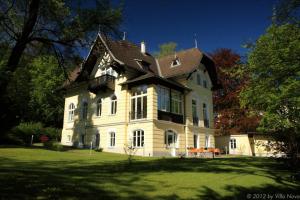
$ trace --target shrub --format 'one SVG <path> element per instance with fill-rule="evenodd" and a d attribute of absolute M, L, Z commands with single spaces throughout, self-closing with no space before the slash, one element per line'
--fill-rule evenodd
<path fill-rule="evenodd" d="M 43 144 L 45 148 L 56 151 L 63 151 L 65 150 L 63 144 L 62 146 L 59 142 L 51 141 L 46 141 L 48 142 L 44 142 Z"/>
<path fill-rule="evenodd" d="M 61 133 L 61 129 L 50 127 L 46 127 L 45 129 L 44 127 L 44 132 L 43 134 L 49 137 L 49 138 L 53 140 L 60 141 Z"/>
<path fill-rule="evenodd" d="M 104 149 L 100 147 L 100 148 L 95 149 L 96 152 L 102 152 L 103 150 Z"/>
<path fill-rule="evenodd" d="M 57 128 L 49 127 L 43 127 L 42 123 L 29 122 L 25 123 L 23 122 L 13 128 L 6 135 L 5 133 L 5 137 L 1 138 L 1 143 L 6 144 L 24 145 L 29 145 L 31 142 L 32 135 L 34 136 L 33 138 L 33 142 L 40 142 L 41 136 L 46 136 L 51 140 L 60 141 L 61 130 Z"/>
<path fill-rule="evenodd" d="M 43 129 L 43 125 L 40 123 L 36 123 L 31 122 L 27 123 L 21 123 L 17 126 L 12 129 L 9 135 L 12 135 L 9 137 L 19 140 L 23 141 L 24 144 L 30 144 L 31 142 L 32 135 L 34 135 L 33 140 L 33 142 L 38 142 L 39 140 L 40 134 L 41 136 Z"/>

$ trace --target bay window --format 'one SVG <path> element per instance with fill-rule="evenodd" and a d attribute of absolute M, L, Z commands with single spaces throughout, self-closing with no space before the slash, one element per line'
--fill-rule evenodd
<path fill-rule="evenodd" d="M 170 110 L 170 91 L 169 89 L 164 87 L 159 86 L 157 87 L 158 103 L 158 108 L 159 110 L 169 112 Z"/>
<path fill-rule="evenodd" d="M 171 112 L 175 113 L 176 114 L 182 114 L 182 97 L 181 93 L 176 91 L 172 90 L 171 95 L 171 103 L 172 107 Z"/>

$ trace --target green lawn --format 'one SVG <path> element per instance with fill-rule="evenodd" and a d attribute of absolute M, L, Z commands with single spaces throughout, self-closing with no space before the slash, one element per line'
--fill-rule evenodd
<path fill-rule="evenodd" d="M 246 157 L 207 159 L 152 158 L 135 157 L 133 163 L 129 164 L 125 155 L 95 152 L 90 155 L 88 150 L 71 150 L 64 152 L 58 152 L 36 148 L 37 149 L 23 148 L 0 148 L 0 199 L 138 199 L 142 200 L 147 199 L 246 199 L 247 193 L 256 194 L 261 193 L 274 195 L 279 193 L 300 195 L 300 185 L 290 181 L 290 173 L 279 163 L 271 159 Z"/>

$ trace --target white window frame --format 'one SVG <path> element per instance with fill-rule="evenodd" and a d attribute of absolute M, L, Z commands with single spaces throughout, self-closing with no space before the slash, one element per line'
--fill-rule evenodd
<path fill-rule="evenodd" d="M 116 135 L 115 131 L 111 131 L 107 134 L 109 134 L 109 147 L 112 148 L 116 146 Z"/>
<path fill-rule="evenodd" d="M 230 149 L 236 149 L 237 147 L 236 142 L 236 138 L 230 138 L 230 145 L 229 143 Z"/>
<path fill-rule="evenodd" d="M 182 115 L 183 113 L 183 96 L 180 92 L 173 90 L 171 90 L 171 107 L 172 105 L 171 112 L 173 113 Z"/>
<path fill-rule="evenodd" d="M 205 147 L 208 148 L 210 147 L 210 136 L 211 135 L 207 134 L 205 136 Z"/>
<path fill-rule="evenodd" d="M 130 117 L 131 120 L 143 119 L 146 118 L 147 118 L 147 102 L 148 104 L 147 95 L 147 87 L 146 85 L 142 85 L 142 86 L 131 89 L 134 91 L 135 90 L 137 91 L 132 94 L 130 104 L 131 114 L 134 112 L 134 118 L 132 119 L 131 118 L 131 115 Z M 138 102 L 137 104 L 139 97 L 141 100 L 141 113 L 142 115 L 139 119 L 138 116 L 138 112 L 137 114 L 138 106 Z M 144 101 L 144 97 L 146 97 L 146 109 L 144 112 Z M 132 109 L 133 99 L 134 101 L 134 106 L 135 112 Z M 146 112 L 146 116 L 144 118 L 144 113 L 145 111 Z M 140 92 L 140 94 L 137 93 L 138 89 Z"/>
<path fill-rule="evenodd" d="M 101 116 L 102 112 L 102 100 L 100 97 L 96 102 L 96 116 L 99 117 Z"/>
<path fill-rule="evenodd" d="M 174 58 L 176 59 L 172 60 L 171 67 L 175 67 L 181 65 L 181 64 L 178 58 Z M 175 61 L 175 65 L 174 63 Z"/>
<path fill-rule="evenodd" d="M 158 110 L 164 111 L 166 112 L 170 112 L 170 89 L 165 87 L 159 86 L 157 86 L 157 90 L 158 106 Z"/>
<path fill-rule="evenodd" d="M 68 107 L 68 122 L 73 122 L 74 120 L 75 108 L 75 104 L 74 103 L 70 103 Z"/>
<path fill-rule="evenodd" d="M 134 130 L 132 134 L 132 146 L 135 148 L 143 148 L 144 146 L 144 131 L 141 129 L 136 129 L 138 130 Z"/>
<path fill-rule="evenodd" d="M 111 103 L 110 101 L 110 115 L 116 115 L 117 109 L 117 96 L 116 95 L 112 95 L 110 99 Z M 115 98 L 115 99 L 112 98 L 116 97 Z"/>
<path fill-rule="evenodd" d="M 171 130 L 167 130 L 165 133 L 165 143 L 167 148 L 179 148 L 179 135 L 175 132 Z M 173 141 L 170 145 L 168 139 L 168 138 L 169 134 L 172 138 L 172 142 Z"/>

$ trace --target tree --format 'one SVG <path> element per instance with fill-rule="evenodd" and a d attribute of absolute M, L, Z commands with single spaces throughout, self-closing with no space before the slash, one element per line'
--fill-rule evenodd
<path fill-rule="evenodd" d="M 274 8 L 273 18 L 273 22 L 279 24 L 291 23 L 300 25 L 299 24 L 300 18 L 299 11 L 300 13 L 300 0 L 280 0 L 276 5 Z"/>
<path fill-rule="evenodd" d="M 55 56 L 61 68 L 65 68 L 64 61 L 71 61 L 77 59 L 83 47 L 90 46 L 91 39 L 100 28 L 103 33 L 118 33 L 118 28 L 121 22 L 122 16 L 122 6 L 113 7 L 108 0 L 71 1 L 65 0 L 0 0 L 0 48 L 6 46 L 5 56 L 0 55 L 1 57 L 0 63 L 1 67 L 0 72 L 0 103 L 3 109 L 0 110 L 0 121 L 14 120 L 13 112 L 9 108 L 10 104 L 7 100 L 7 94 L 11 91 L 7 91 L 7 87 L 18 68 L 24 69 L 31 59 L 42 54 L 47 54 Z M 1 126 L 0 129 L 7 129 L 6 124 L 5 126 Z"/>
<path fill-rule="evenodd" d="M 159 45 L 159 52 L 155 52 L 154 55 L 155 57 L 159 58 L 161 57 L 170 55 L 175 53 L 177 45 L 177 43 L 173 42 L 170 42 L 166 43 Z"/>
<path fill-rule="evenodd" d="M 54 94 L 55 90 L 62 85 L 65 80 L 62 71 L 62 69 L 58 67 L 58 63 L 55 56 L 45 56 L 41 56 L 33 60 L 29 67 L 29 71 L 31 78 L 31 85 L 32 89 L 30 93 L 30 100 L 29 105 L 32 112 L 32 118 L 35 118 L 36 121 L 40 121 L 47 126 L 53 125 L 52 126 L 60 127 L 63 120 L 64 99 L 62 94 Z"/>
<path fill-rule="evenodd" d="M 18 68 L 13 74 L 11 80 L 8 85 L 9 92 L 6 96 L 9 103 L 8 109 L 12 116 L 16 117 L 17 121 L 30 122 L 41 122 L 47 126 L 61 127 L 63 116 L 63 103 L 64 99 L 62 94 L 55 94 L 54 91 L 60 86 L 61 86 L 65 79 L 61 68 L 58 67 L 58 62 L 54 56 L 46 55 L 42 55 L 35 58 L 32 61 L 22 68 Z"/>
<path fill-rule="evenodd" d="M 294 164 L 297 160 L 296 157 L 299 151 L 300 129 L 300 64 L 300 30 L 299 26 L 291 24 L 280 25 L 282 26 L 273 25 L 268 28 L 265 34 L 259 38 L 248 56 L 248 67 L 244 74 L 249 74 L 249 81 L 247 85 L 241 92 L 241 105 L 245 108 L 252 109 L 261 115 L 262 119 L 259 125 L 258 131 L 270 134 L 279 142 L 283 142 L 284 145 L 281 145 L 281 150 L 285 152 L 293 158 Z"/>
<path fill-rule="evenodd" d="M 238 54 L 234 52 L 230 49 L 221 48 L 216 50 L 210 54 L 215 63 L 219 81 L 223 88 L 218 90 L 213 93 L 214 109 L 216 113 L 215 126 L 217 130 L 217 134 L 224 135 L 224 134 L 241 133 L 245 133 L 254 132 L 258 124 L 258 117 L 255 115 L 249 115 L 248 110 L 240 108 L 239 97 L 239 93 L 244 86 L 247 79 L 247 76 L 237 76 L 235 71 L 240 68 L 241 58 Z"/>

